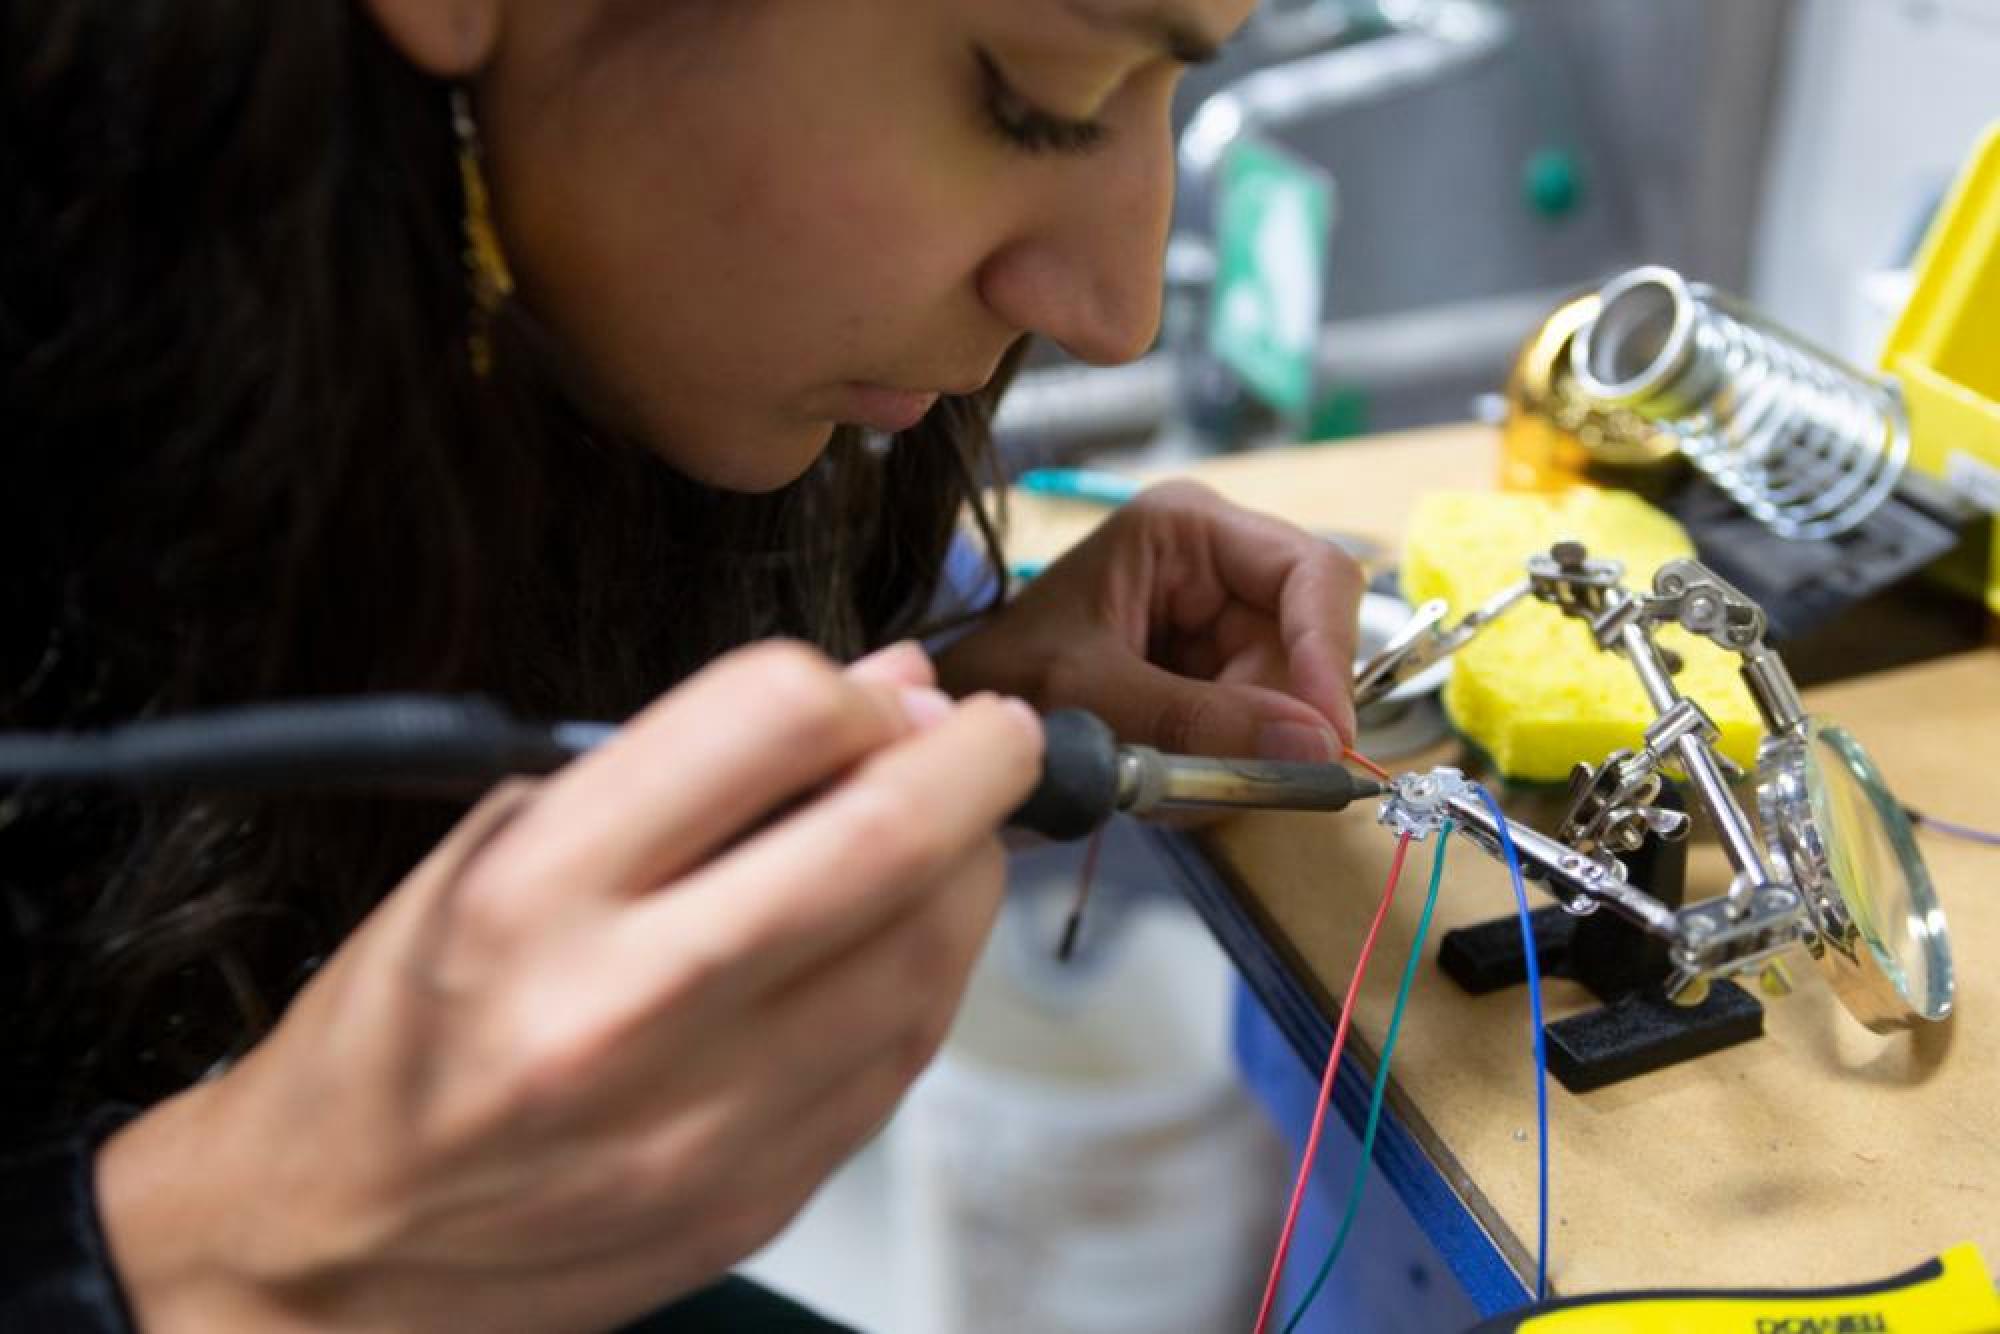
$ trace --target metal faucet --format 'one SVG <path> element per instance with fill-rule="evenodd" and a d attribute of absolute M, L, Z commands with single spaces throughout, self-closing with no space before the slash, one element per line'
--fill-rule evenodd
<path fill-rule="evenodd" d="M 1183 197 L 1201 200 L 1209 193 L 1214 173 L 1231 144 L 1248 133 L 1276 130 L 1386 99 L 1410 88 L 1425 85 L 1497 53 L 1508 42 L 1514 25 L 1506 12 L 1488 0 L 1378 0 L 1379 24 L 1354 21 L 1339 0 L 1317 0 L 1299 11 L 1265 20 L 1269 25 L 1302 25 L 1313 12 L 1338 9 L 1341 20 L 1318 26 L 1338 43 L 1331 48 L 1253 71 L 1209 96 L 1198 108 L 1179 138 L 1177 153 Z"/>
<path fill-rule="evenodd" d="M 1510 16 L 1490 0 L 1378 0 L 1367 19 L 1355 18 L 1353 7 L 1338 0 L 1308 0 L 1287 10 L 1273 11 L 1268 4 L 1258 12 L 1267 40 L 1318 36 L 1331 46 L 1253 72 L 1216 91 L 1200 104 L 1179 138 L 1177 150 L 1182 218 L 1214 219 L 1214 180 L 1231 147 L 1245 136 L 1283 129 L 1378 102 L 1444 78 L 1498 53 L 1512 36 Z M 1228 446 L 1230 411 L 1216 396 L 1232 392 L 1234 378 L 1218 373 L 1207 348 L 1207 321 L 1214 269 L 1212 235 L 1182 233 L 1181 246 L 1208 248 L 1210 289 L 1174 294 L 1200 316 L 1170 323 L 1166 330 L 1167 349 L 1181 396 L 1173 416 L 1176 425 L 1196 433 L 1210 452 Z M 1329 351 L 1322 345 L 1317 359 L 1324 367 Z"/>

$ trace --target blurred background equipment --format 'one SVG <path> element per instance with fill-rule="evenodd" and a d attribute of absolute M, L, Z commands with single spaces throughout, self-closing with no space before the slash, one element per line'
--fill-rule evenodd
<path fill-rule="evenodd" d="M 1088 368 L 1043 345 L 1002 409 L 998 435 L 1014 469 L 1107 453 L 1166 458 L 1288 439 L 1322 439 L 1465 419 L 1469 402 L 1503 384 L 1519 348 L 1559 303 L 1640 262 L 1658 263 L 1743 295 L 1761 312 L 1857 365 L 1872 365 L 1895 310 L 1882 308 L 1926 223 L 1981 130 L 2000 110 L 1989 72 L 2000 55 L 2000 23 L 1984 0 L 1768 0 L 1521 0 L 1481 5 L 1353 0 L 1267 0 L 1254 24 L 1213 64 L 1189 72 L 1175 106 L 1184 153 L 1241 136 L 1245 89 L 1286 85 L 1310 71 L 1330 88 L 1294 97 L 1255 135 L 1325 169 L 1340 193 L 1324 281 L 1315 412 L 1292 425 L 1243 401 L 1242 387 L 1204 351 L 1215 266 L 1212 189 L 1182 190 L 1164 275 L 1167 319 L 1156 351 L 1128 367 Z M 1213 132 L 1233 106 L 1239 123 L 1230 137 Z"/>
<path fill-rule="evenodd" d="M 1325 169 L 1339 188 L 1339 213 L 1327 256 L 1315 406 L 1303 434 L 1315 439 L 1464 419 L 1471 399 L 1500 385 L 1520 343 L 1564 296 L 1648 257 L 1740 289 L 1746 281 L 1766 146 L 1775 128 L 1773 67 L 1784 64 L 1791 0 L 1745 5 L 1724 0 L 1515 0 L 1511 3 L 1338 0 L 1267 0 L 1256 20 L 1216 63 L 1190 71 L 1175 102 L 1183 157 L 1215 160 L 1226 108 L 1281 103 L 1283 114 L 1260 109 L 1257 136 Z M 1192 429 L 1195 453 L 1285 438 L 1286 424 L 1242 400 L 1241 387 L 1204 352 L 1214 270 L 1212 190 L 1190 185 L 1178 200 L 1165 279 L 1167 323 L 1157 350 L 1130 367 L 1090 369 L 1043 345 L 1001 410 L 1000 439 L 1010 462 L 1020 468 L 1114 450 L 1149 456 L 1177 420 Z"/>

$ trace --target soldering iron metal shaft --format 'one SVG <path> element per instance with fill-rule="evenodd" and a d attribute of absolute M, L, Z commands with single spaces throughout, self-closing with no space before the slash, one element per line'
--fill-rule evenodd
<path fill-rule="evenodd" d="M 1104 721 L 1083 710 L 1063 709 L 1044 717 L 1045 750 L 1042 780 L 1011 822 L 1059 840 L 1084 837 L 1119 811 L 1138 816 L 1181 810 L 1244 808 L 1335 812 L 1355 801 L 1384 792 L 1380 785 L 1337 764 L 1296 763 L 1174 755 L 1139 745 L 1121 745 Z"/>
<path fill-rule="evenodd" d="M 1383 793 L 1382 785 L 1333 763 L 1301 763 L 1170 755 L 1146 746 L 1126 745 L 1117 748 L 1117 810 L 1137 816 L 1177 810 L 1245 808 L 1335 812 L 1359 799 Z"/>

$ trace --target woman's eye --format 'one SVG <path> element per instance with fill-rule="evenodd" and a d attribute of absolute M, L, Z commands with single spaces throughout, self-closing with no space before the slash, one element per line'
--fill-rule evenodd
<path fill-rule="evenodd" d="M 1099 121 L 1066 119 L 1040 110 L 1014 89 L 992 56 L 982 49 L 975 52 L 982 79 L 985 112 L 992 126 L 1010 145 L 1031 153 L 1083 154 L 1100 145 L 1107 130 Z"/>

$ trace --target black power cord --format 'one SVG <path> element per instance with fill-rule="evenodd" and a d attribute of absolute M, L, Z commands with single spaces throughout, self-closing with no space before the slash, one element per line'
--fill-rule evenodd
<path fill-rule="evenodd" d="M 417 793 L 474 792 L 512 774 L 547 774 L 602 740 L 613 728 L 602 724 L 535 725 L 518 721 L 492 701 L 478 696 L 387 695 L 267 704 L 197 715 L 140 721 L 88 732 L 0 733 L 0 784 L 43 783 L 123 786 L 174 785 L 242 790 L 366 788 Z"/>

